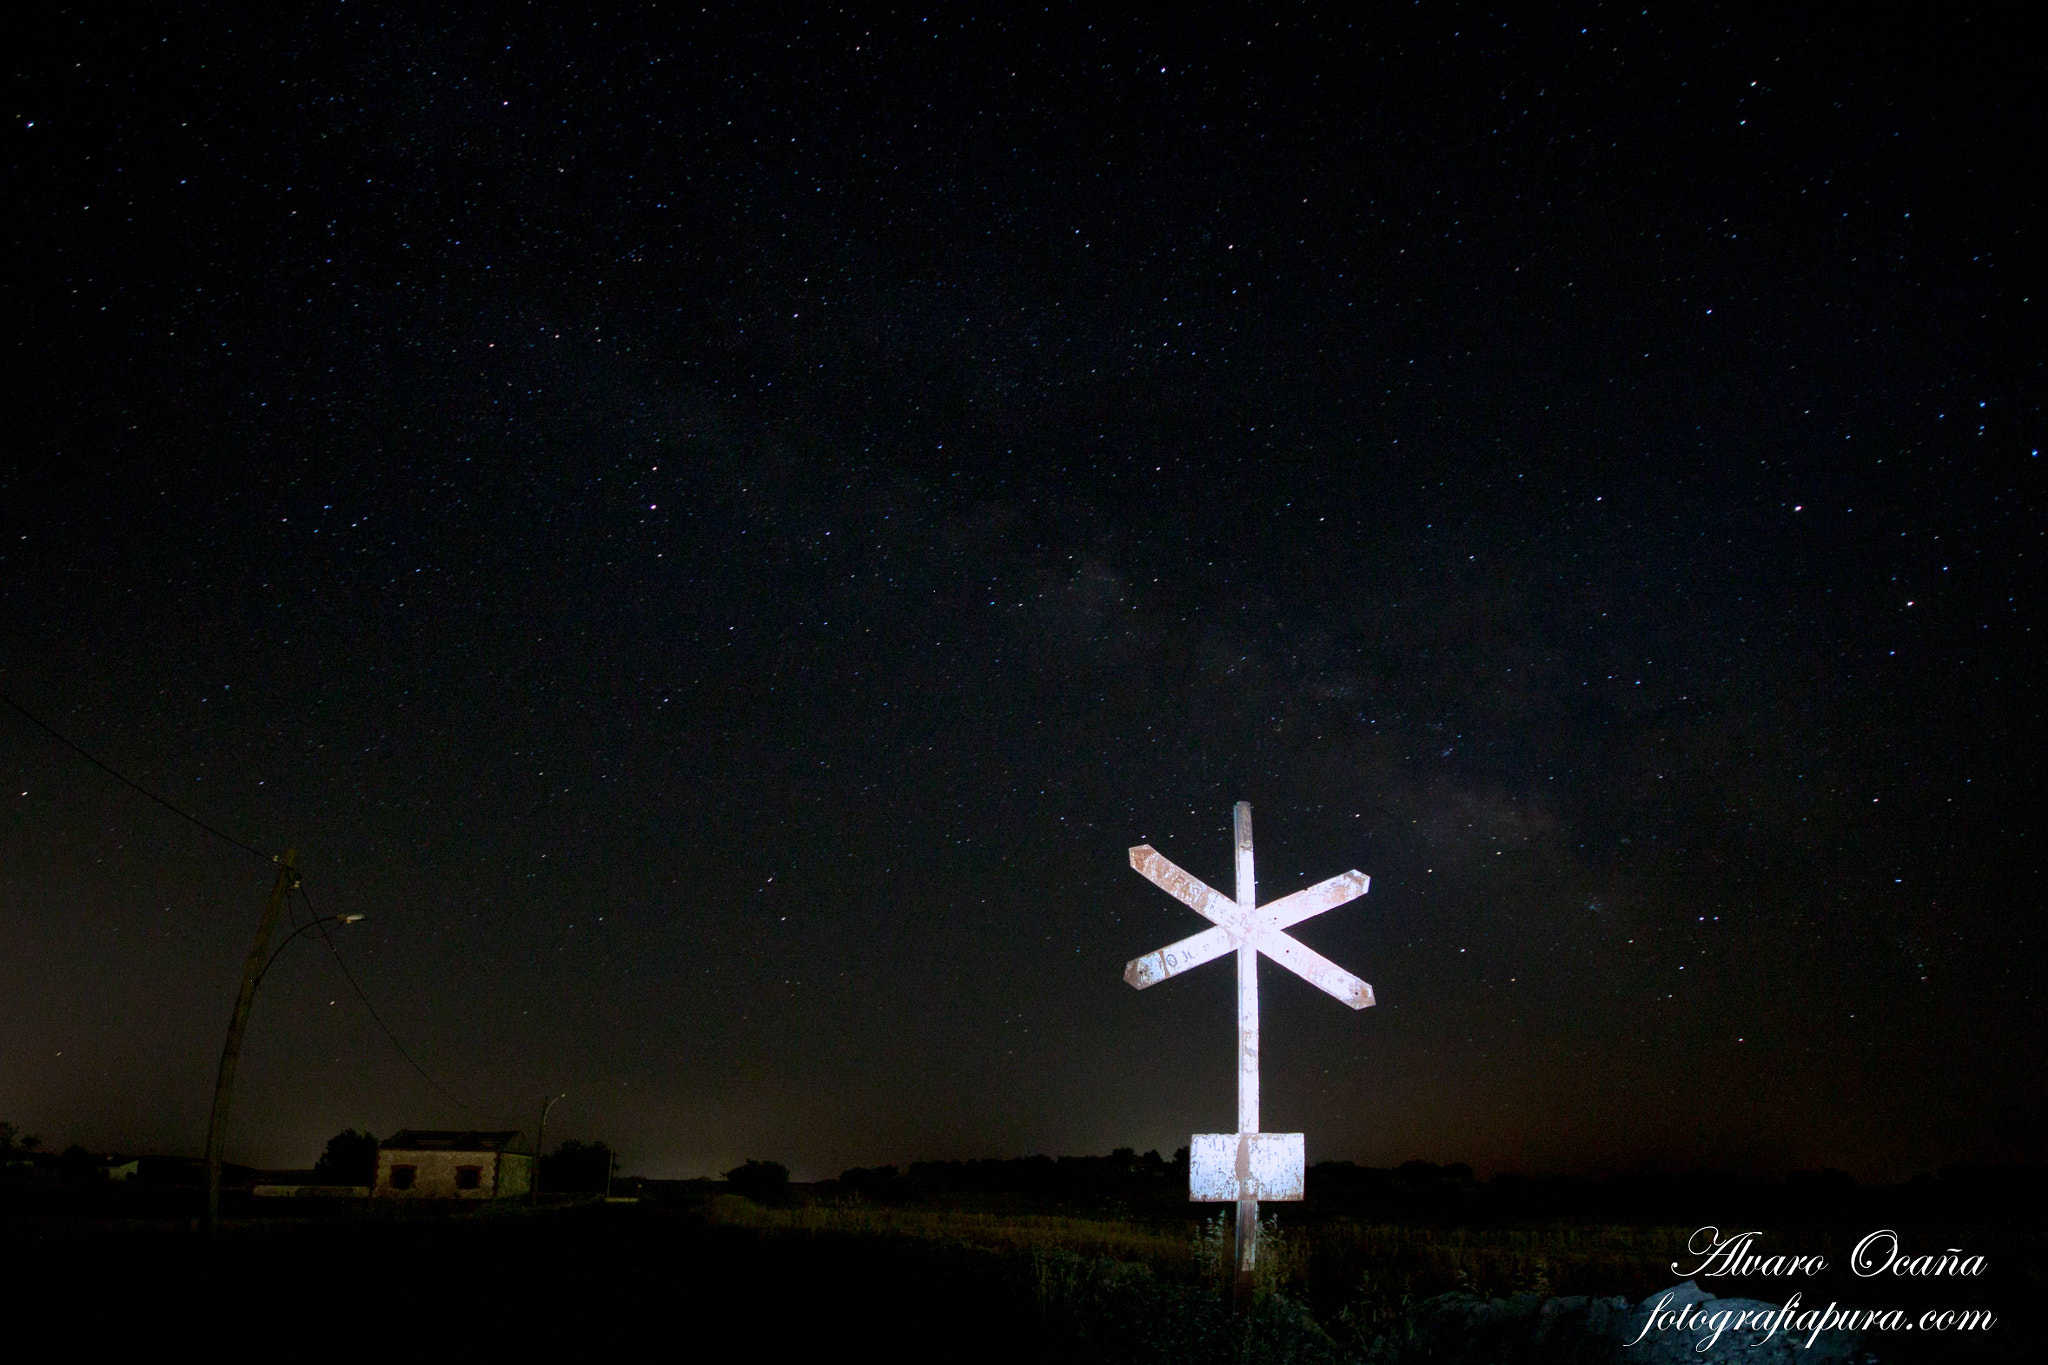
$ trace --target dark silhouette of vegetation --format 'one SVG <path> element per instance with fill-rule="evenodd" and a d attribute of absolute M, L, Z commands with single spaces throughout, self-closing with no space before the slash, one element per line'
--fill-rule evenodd
<path fill-rule="evenodd" d="M 0 1179 L 19 1179 L 34 1173 L 38 1160 L 40 1139 L 32 1135 L 23 1135 L 18 1127 L 10 1122 L 0 1121 Z"/>
<path fill-rule="evenodd" d="M 788 1169 L 778 1162 L 749 1159 L 741 1166 L 728 1171 L 725 1178 L 731 1191 L 760 1203 L 769 1204 L 787 1201 L 790 1191 L 790 1179 Z"/>
<path fill-rule="evenodd" d="M 58 1159 L 58 1177 L 66 1183 L 75 1185 L 103 1182 L 106 1176 L 106 1168 L 102 1159 L 79 1144 L 73 1143 L 67 1147 Z"/>
<path fill-rule="evenodd" d="M 1140 1154 L 1129 1148 L 1120 1148 L 1105 1156 L 1061 1157 L 1034 1156 L 1007 1160 L 984 1159 L 912 1163 L 905 1171 L 893 1166 L 848 1169 L 835 1183 L 845 1191 L 884 1202 L 917 1202 L 966 1196 L 994 1202 L 1121 1208 L 1154 1203 L 1175 1207 L 1186 1202 L 1187 1155 L 1184 1147 L 1169 1161 L 1155 1150 Z"/>
<path fill-rule="evenodd" d="M 313 1169 L 317 1184 L 347 1186 L 367 1186 L 373 1182 L 376 1168 L 378 1141 L 370 1132 L 347 1129 L 331 1137 Z"/>
<path fill-rule="evenodd" d="M 1385 1169 L 1325 1161 L 1308 1170 L 1308 1202 L 1262 1209 L 1261 1289 L 1248 1317 L 1233 1315 L 1219 1272 L 1231 1243 L 1229 1209 L 1187 1202 L 1185 1157 L 1121 1149 L 1102 1157 L 930 1162 L 849 1170 L 839 1179 L 795 1186 L 781 1163 L 750 1160 L 717 1181 L 621 1179 L 618 1192 L 640 1196 L 630 1207 L 571 1200 L 530 1217 L 452 1220 L 362 1217 L 339 1201 L 256 1198 L 246 1169 L 227 1171 L 225 1253 L 268 1265 L 283 1237 L 326 1258 L 508 1257 L 534 1251 L 618 1295 L 617 1276 L 674 1275 L 678 1261 L 722 1311 L 775 1312 L 760 1285 L 828 1285 L 849 1316 L 914 1283 L 921 1297 L 904 1330 L 991 1343 L 976 1356 L 993 1363 L 1008 1344 L 1032 1361 L 1306 1362 L 1387 1365 L 1615 1360 L 1592 1324 L 1667 1288 L 1695 1226 L 1765 1228 L 1764 1251 L 1825 1252 L 1831 1270 L 1796 1284 L 1769 1274 L 1701 1282 L 1712 1293 L 1780 1303 L 1794 1286 L 1810 1301 L 1854 1303 L 1871 1292 L 1845 1265 L 1855 1238 L 1887 1226 L 1913 1251 L 1965 1246 L 1992 1266 L 1983 1279 L 1885 1283 L 1886 1302 L 1912 1310 L 1992 1307 L 2012 1321 L 2040 1279 L 2040 1251 L 2032 1236 L 2048 1187 L 2043 1168 L 1955 1165 L 1899 1185 L 1871 1186 L 1827 1170 L 1768 1179 L 1701 1172 L 1638 1173 L 1605 1179 L 1499 1176 L 1481 1181 L 1468 1167 L 1416 1161 Z M 128 1282 L 150 1292 L 193 1268 L 163 1255 L 162 1226 L 187 1226 L 200 1206 L 196 1158 L 144 1155 L 124 1180 L 86 1179 L 106 1163 L 79 1147 L 27 1154 L 12 1133 L 0 1210 L 58 1250 L 131 1262 Z M 613 1156 L 606 1144 L 568 1141 L 547 1156 L 560 1193 L 598 1190 Z M 1897 1365 L 1945 1360 L 1931 1334 L 1927 1348 L 1899 1337 L 1876 1342 Z M 340 1133 L 324 1159 L 324 1173 L 376 1150 L 368 1134 Z M 1985 1362 L 2025 1358 L 2011 1333 L 1968 1343 Z M 654 1293 L 652 1280 L 628 1280 L 624 1293 Z M 560 1254 L 564 1245 L 592 1249 L 585 1259 Z"/>
<path fill-rule="evenodd" d="M 541 1188 L 545 1194 L 602 1193 L 607 1190 L 607 1179 L 614 1167 L 615 1156 L 609 1145 L 601 1141 L 591 1142 L 570 1139 L 562 1142 L 554 1152 L 541 1159 Z"/>

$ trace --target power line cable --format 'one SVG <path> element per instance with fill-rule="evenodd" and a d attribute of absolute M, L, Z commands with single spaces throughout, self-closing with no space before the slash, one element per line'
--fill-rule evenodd
<path fill-rule="evenodd" d="M 0 701 L 100 770 L 135 791 L 201 829 L 266 862 L 275 863 L 278 859 L 223 831 L 124 775 L 5 694 L 0 692 Z M 300 883 L 294 887 L 334 957 L 335 963 L 368 1013 L 397 1051 L 430 1086 L 464 1111 L 492 1122 L 517 1122 L 516 1117 L 484 1113 L 460 1099 L 423 1067 L 383 1019 L 346 964 L 325 924 L 320 921 Z M 296 912 L 291 922 L 297 927 Z"/>
<path fill-rule="evenodd" d="M 424 1068 L 383 1019 L 348 967 L 340 952 L 338 945 L 306 895 L 302 883 L 296 890 L 333 956 L 335 963 L 372 1019 L 399 1053 L 418 1074 L 440 1094 L 466 1112 L 492 1122 L 517 1122 L 516 1117 L 485 1113 L 464 1102 Z"/>
<path fill-rule="evenodd" d="M 275 863 L 276 858 L 221 830 L 129 778 L 73 741 L 4 693 L 0 693 L 0 700 L 34 725 L 111 777 L 201 829 L 266 862 Z"/>

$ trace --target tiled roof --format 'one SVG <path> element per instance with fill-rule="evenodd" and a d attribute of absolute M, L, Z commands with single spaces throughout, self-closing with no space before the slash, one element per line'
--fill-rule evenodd
<path fill-rule="evenodd" d="M 491 1131 L 465 1130 L 408 1130 L 399 1131 L 379 1144 L 380 1150 L 397 1151 L 434 1151 L 489 1152 L 509 1150 L 521 1135 L 519 1130 Z"/>

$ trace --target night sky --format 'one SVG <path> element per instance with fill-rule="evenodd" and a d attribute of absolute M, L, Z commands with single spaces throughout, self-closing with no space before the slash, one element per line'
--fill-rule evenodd
<path fill-rule="evenodd" d="M 8 55 L 6 460 L 0 464 L 0 691 L 135 781 L 262 851 L 300 850 L 308 913 L 368 915 L 333 938 L 409 1065 L 311 934 L 280 957 L 256 1002 L 228 1157 L 305 1166 L 339 1128 L 523 1126 L 559 1091 L 549 1135 L 614 1141 L 631 1173 L 698 1176 L 759 1156 L 817 1178 L 858 1163 L 1176 1147 L 1234 1121 L 1234 992 L 1228 959 L 1139 994 L 1124 962 L 1205 925 L 1127 867 L 1140 841 L 1228 889 L 1231 803 L 1254 804 L 1263 900 L 1358 867 L 1372 892 L 1295 933 L 1375 986 L 1379 1006 L 1356 1013 L 1265 965 L 1265 1127 L 1307 1133 L 1309 1159 L 1468 1161 L 1484 1173 L 1840 1167 L 1864 1179 L 2043 1154 L 2039 770 L 2043 481 L 2043 64 L 2032 36 L 1946 7 L 1914 29 L 1773 19 L 1702 7 L 1263 6 L 1135 21 L 1094 6 L 512 8 L 481 17 L 355 3 L 42 12 Z M 10 710 L 0 713 L 0 1116 L 58 1146 L 197 1153 L 239 969 L 274 869 L 119 785 Z"/>

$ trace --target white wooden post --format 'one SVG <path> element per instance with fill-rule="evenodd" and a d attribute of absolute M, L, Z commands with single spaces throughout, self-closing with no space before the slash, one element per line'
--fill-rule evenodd
<path fill-rule="evenodd" d="M 1237 1130 L 1240 1135 L 1258 1133 L 1260 1122 L 1259 1060 L 1259 1019 L 1257 973 L 1258 949 L 1248 940 L 1237 948 L 1238 1023 L 1239 1045 Z M 1235 1258 L 1234 1297 L 1242 1304 L 1249 1294 L 1256 1260 L 1257 1228 L 1257 1199 L 1249 1192 L 1248 1169 L 1241 1169 L 1234 1244 Z M 1248 802 L 1239 801 L 1234 808 L 1236 902 L 1241 920 L 1250 923 L 1257 908 L 1251 808 Z M 1238 1165 L 1247 1167 L 1249 1152 L 1241 1141 Z"/>
<path fill-rule="evenodd" d="M 1214 927 L 1127 963 L 1124 974 L 1126 982 L 1140 990 L 1233 951 L 1238 970 L 1238 1122 L 1235 1134 L 1195 1134 L 1190 1142 L 1190 1197 L 1196 1201 L 1236 1203 L 1234 1296 L 1241 1307 L 1248 1304 L 1256 1260 L 1258 1201 L 1302 1199 L 1305 1173 L 1304 1135 L 1260 1132 L 1258 958 L 1262 953 L 1356 1010 L 1374 1004 L 1372 987 L 1283 932 L 1294 924 L 1367 893 L 1370 879 L 1355 869 L 1260 907 L 1257 902 L 1250 805 L 1240 801 L 1234 808 L 1236 898 L 1230 901 L 1144 844 L 1128 851 L 1133 869 L 1211 921 Z"/>

